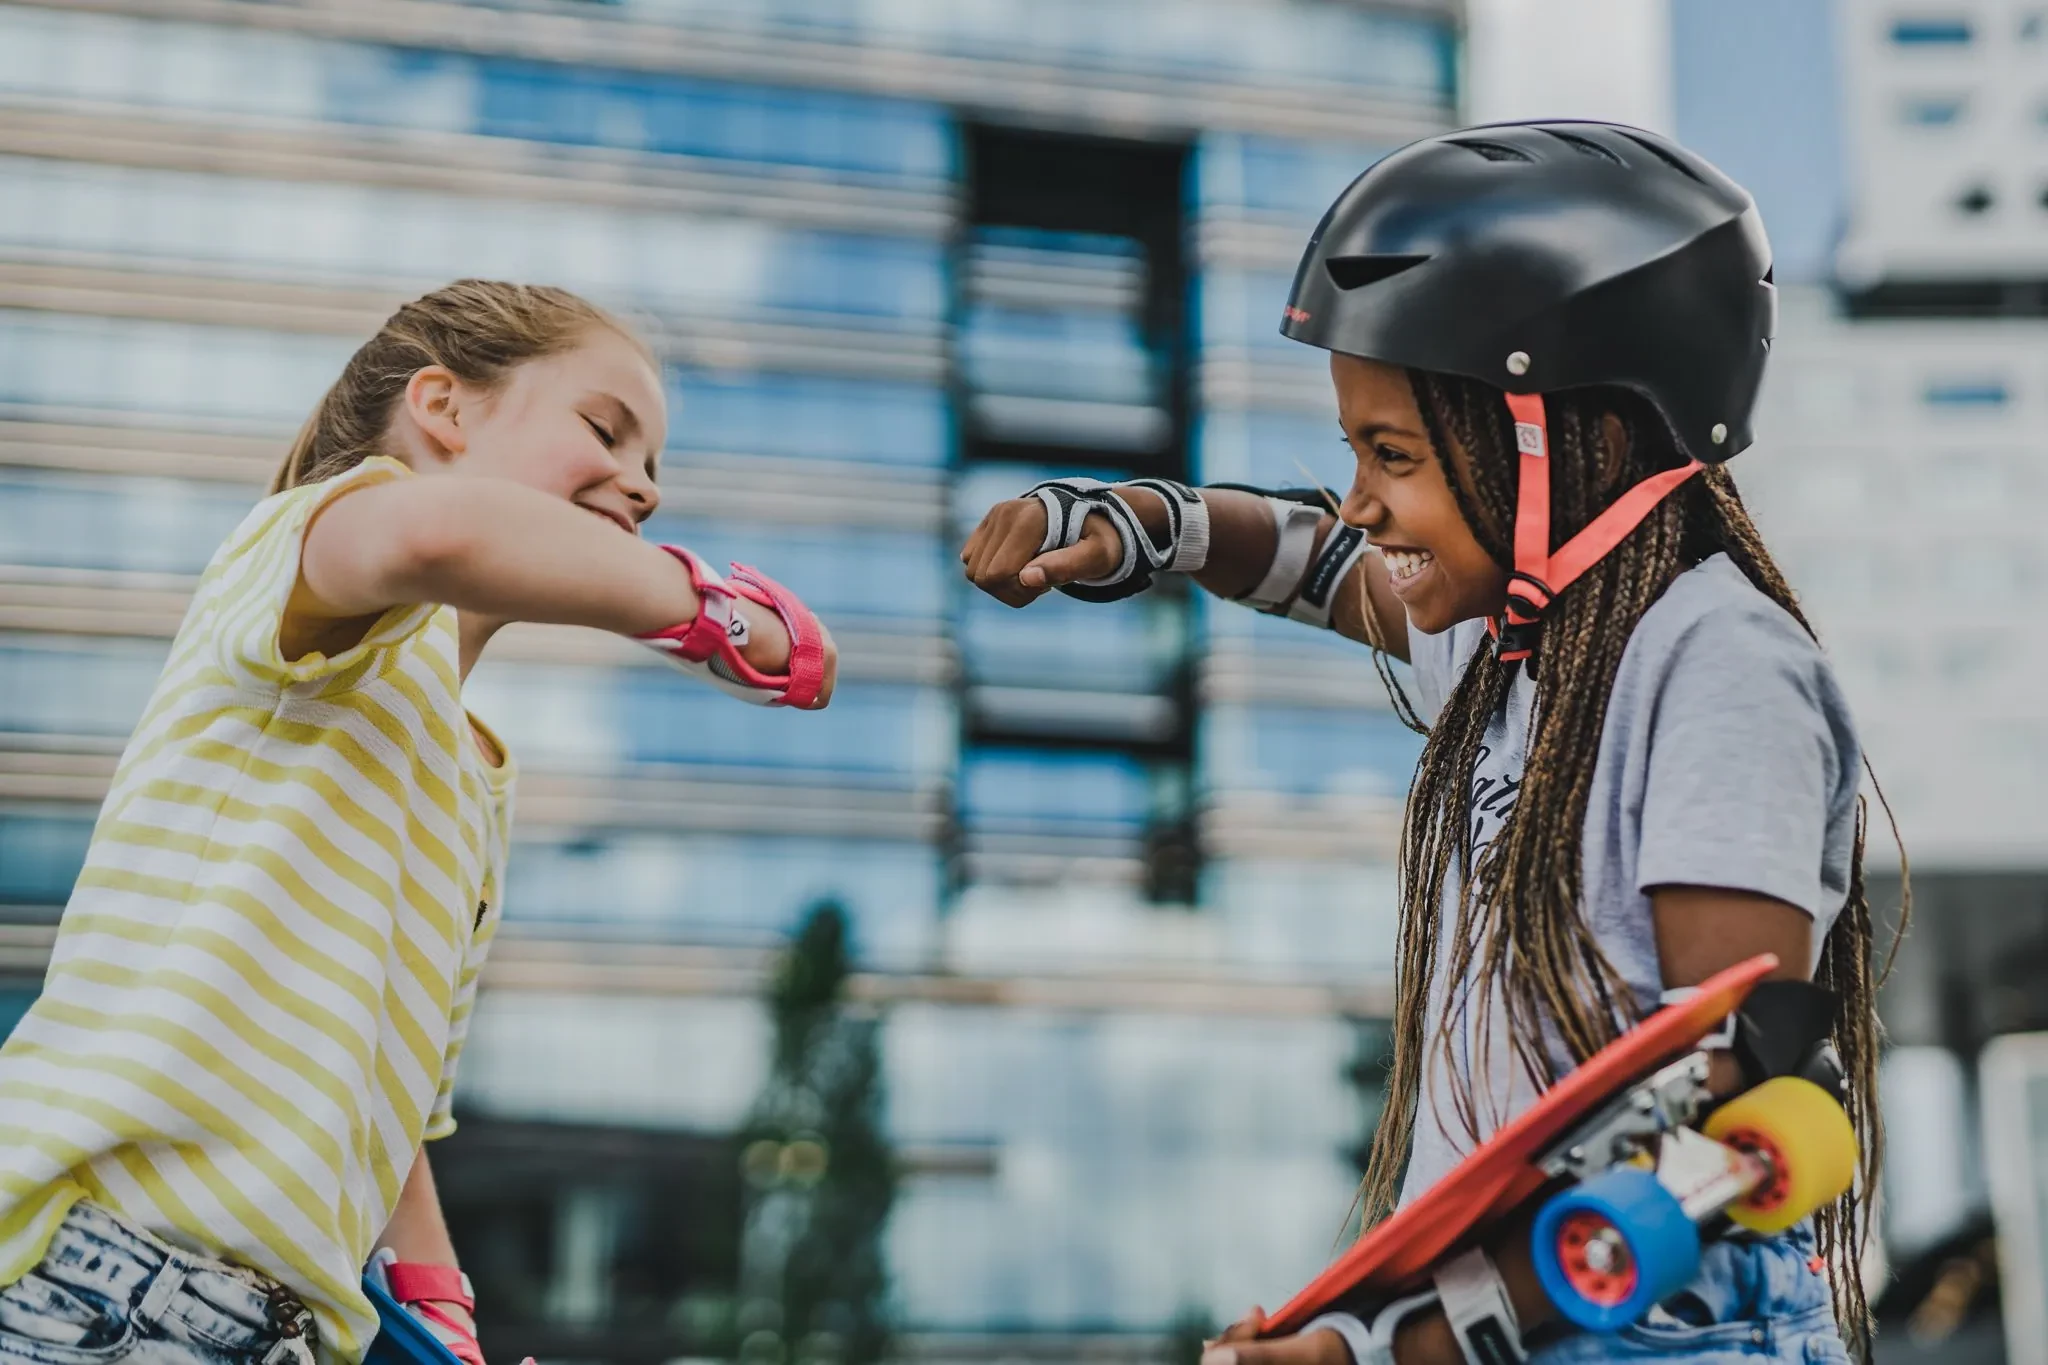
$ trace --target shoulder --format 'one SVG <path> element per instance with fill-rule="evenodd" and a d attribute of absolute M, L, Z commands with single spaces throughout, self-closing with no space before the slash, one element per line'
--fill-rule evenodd
<path fill-rule="evenodd" d="M 378 455 L 319 482 L 305 484 L 274 493 L 259 501 L 220 547 L 212 568 L 224 569 L 264 554 L 267 548 L 295 547 L 317 513 L 346 493 L 411 476 L 411 472 L 401 461 Z"/>
<path fill-rule="evenodd" d="M 1722 672 L 1754 667 L 1793 668 L 1831 678 L 1832 671 L 1818 643 L 1791 613 L 1756 587 L 1728 557 L 1718 553 L 1678 577 L 1641 618 L 1625 652 L 1623 667 L 1666 671 L 1680 666 Z"/>
<path fill-rule="evenodd" d="M 1791 712 L 1819 720 L 1836 738 L 1836 747 L 1851 758 L 1857 750 L 1850 713 L 1831 664 L 1817 641 L 1790 612 L 1759 590 L 1726 555 L 1715 555 L 1679 577 L 1638 622 L 1618 670 L 1611 707 L 1625 717 L 1631 711 L 1653 723 L 1677 719 L 1673 712 L 1714 711 L 1759 722 Z"/>

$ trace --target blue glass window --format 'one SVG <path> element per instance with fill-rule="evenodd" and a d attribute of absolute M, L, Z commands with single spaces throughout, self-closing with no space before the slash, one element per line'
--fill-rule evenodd
<path fill-rule="evenodd" d="M 186 24 L 97 15 L 40 15 L 9 7 L 0 15 L 0 91 L 222 113 L 529 139 L 544 142 L 783 164 L 928 186 L 949 178 L 955 165 L 950 115 L 937 105 L 824 90 L 791 89 L 660 74 L 344 42 L 209 24 Z"/>
<path fill-rule="evenodd" d="M 973 751 L 962 760 L 960 802 L 963 815 L 976 826 L 1027 827 L 1050 832 L 1067 827 L 1091 832 L 1105 825 L 1134 830 L 1148 820 L 1154 797 L 1145 765 L 1135 758 L 1119 754 L 989 748 Z"/>
<path fill-rule="evenodd" d="M 1292 271 L 1252 271 L 1216 268 L 1197 275 L 1193 286 L 1201 345 L 1229 349 L 1249 348 L 1283 355 L 1320 368 L 1327 362 L 1319 351 L 1288 339 L 1280 333 L 1281 312 L 1289 296 L 1293 282 Z"/>
<path fill-rule="evenodd" d="M 1341 793 L 1399 798 L 1407 791 L 1423 741 L 1388 712 L 1335 710 L 1270 706 L 1250 708 L 1231 705 L 1210 707 L 1204 715 L 1202 729 L 1202 779 L 1208 790 L 1244 789 L 1312 795 Z"/>
<path fill-rule="evenodd" d="M 1983 379 L 1977 380 L 1931 381 L 1924 390 L 1924 401 L 1931 406 L 1946 408 L 1989 408 L 2004 406 L 2009 400 L 2008 386 L 2001 380 Z"/>
<path fill-rule="evenodd" d="M 76 637 L 15 635 L 0 638 L 0 729 L 38 733 L 107 737 L 126 736 L 140 719 L 168 654 L 168 642 L 132 640 L 95 641 Z"/>
<path fill-rule="evenodd" d="M 1355 472 L 1355 458 L 1343 438 L 1332 400 L 1327 416 L 1257 410 L 1206 410 L 1198 418 L 1193 440 L 1198 478 L 1203 482 L 1240 482 L 1268 488 L 1297 488 L 1321 485 L 1341 501 Z"/>
<path fill-rule="evenodd" d="M 1916 126 L 1935 127 L 1949 126 L 1959 121 L 1967 106 L 1967 101 L 1959 96 L 1904 97 L 1900 104 L 1900 115 L 1903 121 Z"/>
<path fill-rule="evenodd" d="M 628 758 L 635 762 L 698 764 L 871 774 L 926 775 L 950 754 L 934 733 L 952 717 L 949 697 L 938 690 L 874 684 L 839 687 L 828 710 L 810 715 L 747 705 L 662 669 L 623 670 L 616 684 L 617 724 Z"/>
<path fill-rule="evenodd" d="M 857 784 L 882 779 L 895 791 L 950 771 L 957 725 L 949 692 L 936 688 L 852 681 L 840 685 L 828 710 L 808 714 L 749 705 L 664 667 L 595 668 L 507 662 L 486 657 L 464 686 L 465 703 L 498 731 L 526 769 L 602 773 L 641 763 L 724 768 L 727 780 L 742 768 L 773 770 L 764 780 L 788 780 L 791 774 L 827 775 Z"/>
<path fill-rule="evenodd" d="M 937 325 L 947 305 L 942 243 L 936 241 L 783 228 L 772 224 L 542 201 L 504 200 L 363 185 L 295 182 L 0 156 L 0 244 L 48 250 L 91 250 L 188 266 L 195 261 L 267 279 L 280 271 L 308 280 L 415 280 L 428 285 L 464 276 L 546 281 L 627 304 L 750 314 L 768 308 Z"/>
<path fill-rule="evenodd" d="M 0 811 L 0 905 L 60 907 L 66 902 L 83 864 L 93 825 L 90 817 L 47 815 L 26 811 Z M 0 1017 L 0 1031 L 11 1026 L 11 1021 Z M 3 917 L 20 920 L 18 912 Z"/>
<path fill-rule="evenodd" d="M 302 421 L 338 375 L 358 343 L 354 339 L 262 331 L 252 329 L 9 310 L 0 310 L 0 402 L 71 408 L 106 408 L 184 416 L 257 419 L 289 430 Z"/>
<path fill-rule="evenodd" d="M 1202 210 L 1234 209 L 1281 216 L 1301 223 L 1304 236 L 1343 189 L 1391 149 L 1374 145 L 1302 141 L 1239 133 L 1207 133 L 1198 141 L 1195 158 L 1196 200 Z"/>
<path fill-rule="evenodd" d="M 956 569 L 949 563 L 946 546 L 937 535 L 916 532 L 703 521 L 661 511 L 643 527 L 649 540 L 684 545 L 720 567 L 735 561 L 753 565 L 798 594 L 815 611 L 833 620 L 845 616 L 927 621 L 935 632 L 947 601 L 947 586 Z"/>
<path fill-rule="evenodd" d="M 1922 18 L 1898 18 L 1891 25 L 1891 39 L 1896 45 L 1912 47 L 1948 47 L 1969 45 L 1973 39 L 1973 27 L 1965 17 L 1932 17 Z"/>
<path fill-rule="evenodd" d="M 490 135 L 768 162 L 785 162 L 914 179 L 941 179 L 952 174 L 953 158 L 948 116 L 938 107 L 822 91 L 779 89 L 659 75 L 576 68 L 511 59 L 440 56 L 442 62 L 472 62 L 477 103 L 469 130 Z M 373 90 L 335 91 L 330 116 L 354 121 L 384 122 L 386 106 Z M 400 82 L 408 76 L 394 61 L 388 80 Z"/>
<path fill-rule="evenodd" d="M 56 568 L 80 568 L 197 574 L 257 501 L 257 491 L 239 486 L 152 478 L 110 478 L 0 471 L 0 563 Z"/>
<path fill-rule="evenodd" d="M 594 830 L 587 839 L 516 839 L 507 876 L 507 918 L 519 925 L 574 924 L 698 941 L 768 947 L 795 929 L 808 909 L 824 898 L 836 900 L 849 912 L 855 957 L 864 965 L 903 967 L 929 960 L 941 892 L 938 854 L 929 846 L 889 840 L 784 837 L 768 835 L 623 833 Z"/>
<path fill-rule="evenodd" d="M 944 466 L 950 455 L 950 423 L 945 391 L 935 386 L 782 374 L 683 371 L 671 374 L 671 449 L 745 453 L 933 467 Z"/>

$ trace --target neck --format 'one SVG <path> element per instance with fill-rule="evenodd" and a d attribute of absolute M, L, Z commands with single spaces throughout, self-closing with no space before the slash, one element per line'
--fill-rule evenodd
<path fill-rule="evenodd" d="M 490 641 L 506 622 L 500 619 L 486 617 L 468 612 L 458 612 L 460 677 L 465 682 Z"/>

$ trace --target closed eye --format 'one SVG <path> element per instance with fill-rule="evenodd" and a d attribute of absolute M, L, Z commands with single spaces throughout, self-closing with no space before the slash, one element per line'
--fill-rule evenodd
<path fill-rule="evenodd" d="M 604 447 L 608 450 L 612 449 L 616 444 L 616 438 L 612 431 L 596 419 L 585 416 L 584 421 L 596 435 Z"/>

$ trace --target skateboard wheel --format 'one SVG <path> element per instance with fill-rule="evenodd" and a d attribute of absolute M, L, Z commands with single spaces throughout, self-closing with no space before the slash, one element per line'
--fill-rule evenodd
<path fill-rule="evenodd" d="M 1840 1103 L 1823 1088 L 1797 1076 L 1771 1078 L 1715 1109 L 1701 1129 L 1706 1135 L 1731 1147 L 1764 1157 L 1771 1170 L 1770 1179 L 1725 1211 L 1730 1220 L 1751 1231 L 1768 1234 L 1786 1230 L 1849 1190 L 1855 1177 L 1859 1150 L 1853 1128 Z"/>
<path fill-rule="evenodd" d="M 1631 1167 L 1607 1171 L 1553 1197 L 1539 1212 L 1532 1231 L 1533 1263 L 1545 1294 L 1565 1317 L 1584 1330 L 1609 1333 L 1639 1321 L 1653 1305 L 1677 1292 L 1696 1275 L 1700 1257 L 1699 1232 L 1676 1199 L 1649 1170 Z"/>

